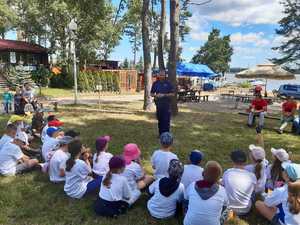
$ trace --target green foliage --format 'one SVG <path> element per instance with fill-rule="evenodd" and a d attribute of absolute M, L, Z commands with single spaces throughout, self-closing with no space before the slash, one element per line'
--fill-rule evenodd
<path fill-rule="evenodd" d="M 246 81 L 240 84 L 241 89 L 242 88 L 251 88 L 252 86 L 250 82 Z"/>
<path fill-rule="evenodd" d="M 71 71 L 68 67 L 64 66 L 63 65 L 61 74 L 55 75 L 53 74 L 50 79 L 50 87 L 55 88 L 72 88 L 74 84 L 72 72 L 71 74 L 70 70 Z"/>
<path fill-rule="evenodd" d="M 37 70 L 31 72 L 31 78 L 39 87 L 43 87 L 48 85 L 50 76 L 51 76 L 51 72 L 46 68 L 43 66 L 39 66 Z"/>
<path fill-rule="evenodd" d="M 287 0 L 282 2 L 285 9 L 284 10 L 285 17 L 279 21 L 280 28 L 275 30 L 277 34 L 283 37 L 284 41 L 283 41 L 281 46 L 272 49 L 277 50 L 283 55 L 281 58 L 274 58 L 272 61 L 277 64 L 283 64 L 292 68 L 296 69 L 300 69 L 300 13 L 299 15 L 300 9 L 300 0 Z"/>
<path fill-rule="evenodd" d="M 13 9 L 11 8 L 9 2 L 11 1 L 4 0 L 0 0 L 0 37 L 4 39 L 5 37 L 5 33 L 15 25 L 16 19 L 16 15 Z"/>
<path fill-rule="evenodd" d="M 120 90 L 120 86 L 119 77 L 117 73 L 116 72 L 108 71 L 81 71 L 79 74 L 78 78 L 78 82 L 79 90 L 88 92 L 92 92 L 97 91 L 97 87 L 101 86 L 103 92 L 119 92 Z"/>
<path fill-rule="evenodd" d="M 125 69 L 129 69 L 130 67 L 130 63 L 126 57 L 121 65 L 121 68 Z"/>
<path fill-rule="evenodd" d="M 233 49 L 230 45 L 231 40 L 229 35 L 227 36 L 221 37 L 220 34 L 220 30 L 216 29 L 213 29 L 211 33 L 209 34 L 208 41 L 197 51 L 196 55 L 194 55 L 192 59 L 192 63 L 203 64 L 205 64 L 209 66 L 215 72 L 224 74 L 224 73 L 229 71 L 230 67 L 231 56 L 233 55 Z"/>

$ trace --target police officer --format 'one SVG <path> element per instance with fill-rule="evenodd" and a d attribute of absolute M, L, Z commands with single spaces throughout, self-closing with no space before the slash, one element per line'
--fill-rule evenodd
<path fill-rule="evenodd" d="M 159 135 L 160 135 L 164 132 L 168 132 L 170 131 L 171 109 L 171 98 L 174 94 L 174 88 L 170 82 L 166 79 L 166 76 L 165 71 L 160 71 L 160 73 L 158 77 L 158 80 L 153 83 L 151 90 L 151 96 L 154 97 L 154 101 L 156 105 L 156 114 L 158 122 Z"/>

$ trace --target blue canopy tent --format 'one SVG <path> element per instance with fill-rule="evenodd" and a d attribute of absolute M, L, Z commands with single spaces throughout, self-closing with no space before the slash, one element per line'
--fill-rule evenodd
<path fill-rule="evenodd" d="M 208 66 L 201 64 L 183 63 L 177 63 L 177 75 L 180 76 L 200 77 L 203 78 L 209 78 L 217 76 Z"/>

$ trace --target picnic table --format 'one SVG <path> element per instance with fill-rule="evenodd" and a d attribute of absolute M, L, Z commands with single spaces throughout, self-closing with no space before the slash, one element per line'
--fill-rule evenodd
<path fill-rule="evenodd" d="M 201 95 L 201 91 L 199 90 L 194 90 L 190 89 L 192 90 L 179 90 L 178 93 L 178 101 L 185 102 L 200 102 L 201 100 L 205 102 L 206 101 L 208 101 L 208 95 Z"/>

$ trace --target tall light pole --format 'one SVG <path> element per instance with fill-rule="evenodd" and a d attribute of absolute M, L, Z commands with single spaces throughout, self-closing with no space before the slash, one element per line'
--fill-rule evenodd
<path fill-rule="evenodd" d="M 77 24 L 74 19 L 72 19 L 68 27 L 71 32 L 71 48 L 73 52 L 73 69 L 74 87 L 74 104 L 77 104 L 78 96 L 78 92 L 77 75 L 77 61 L 76 54 L 75 37 L 75 33 L 77 29 Z"/>

